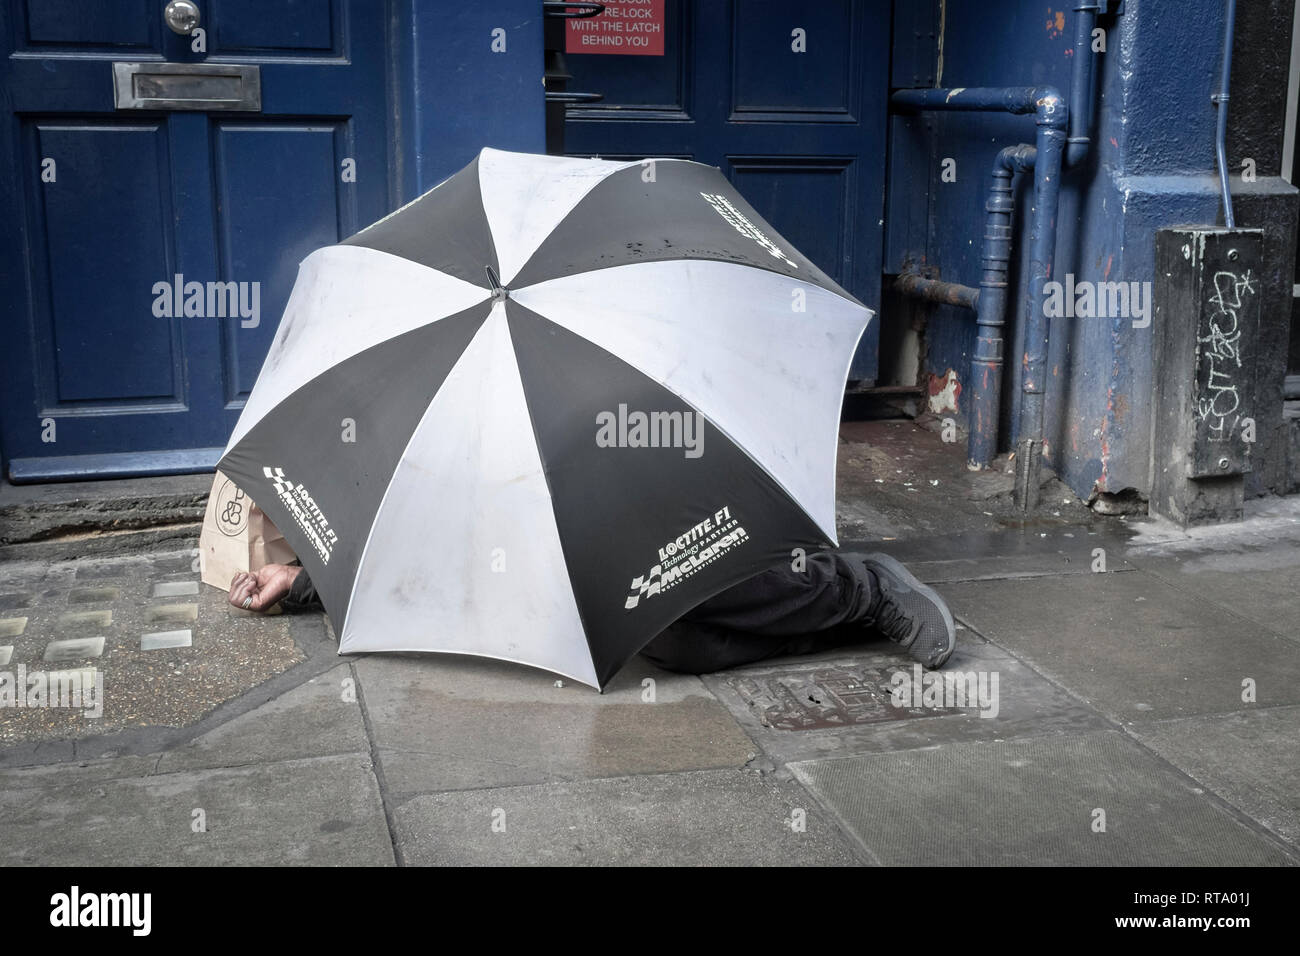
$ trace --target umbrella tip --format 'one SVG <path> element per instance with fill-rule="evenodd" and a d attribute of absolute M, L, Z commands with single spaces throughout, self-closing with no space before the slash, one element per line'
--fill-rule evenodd
<path fill-rule="evenodd" d="M 509 297 L 509 290 L 501 284 L 499 278 L 494 270 L 491 266 L 485 266 L 485 270 L 494 301 L 502 301 Z"/>

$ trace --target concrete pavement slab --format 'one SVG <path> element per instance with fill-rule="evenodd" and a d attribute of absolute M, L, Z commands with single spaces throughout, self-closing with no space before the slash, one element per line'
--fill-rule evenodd
<path fill-rule="evenodd" d="M 1273 704 L 1300 704 L 1300 657 L 1294 643 L 1261 630 L 1208 600 L 1181 590 L 1146 572 L 1121 573 L 948 584 L 943 592 L 959 618 L 1108 715 L 1123 721 L 1227 712 L 1242 708 L 1242 681 L 1250 677 L 1269 690 Z"/>
<path fill-rule="evenodd" d="M 931 583 L 1095 573 L 1096 548 L 1104 548 L 1108 554 L 1107 570 L 1132 570 L 1123 548 L 1129 537 L 1126 530 L 1086 524 L 1062 526 L 1056 523 L 1008 522 L 1008 526 L 993 530 L 969 531 L 877 542 L 841 542 L 847 550 L 883 551 L 902 561 L 922 580 Z"/>
<path fill-rule="evenodd" d="M 1300 542 L 1284 541 L 1253 547 L 1230 547 L 1212 551 L 1179 551 L 1154 555 L 1134 554 L 1130 560 L 1176 588 L 1212 601 L 1263 629 L 1300 641 Z"/>
<path fill-rule="evenodd" d="M 863 862 L 855 847 L 799 786 L 735 769 L 650 775 L 423 795 L 412 799 L 394 809 L 395 828 L 405 862 L 417 865 L 742 865 L 839 866 Z"/>
<path fill-rule="evenodd" d="M 501 786 L 640 773 L 742 766 L 754 752 L 753 744 L 697 678 L 663 672 L 639 658 L 628 664 L 603 695 L 586 686 L 566 681 L 558 688 L 555 675 L 509 663 L 445 655 L 360 657 L 355 663 L 374 740 L 389 790 L 396 794 Z"/>
<path fill-rule="evenodd" d="M 0 844 L 0 864 L 83 866 L 116 865 L 383 865 L 393 863 L 391 844 L 374 775 L 366 755 L 344 755 L 223 769 L 85 781 L 51 780 L 48 786 L 0 789 L 0 819 L 5 820 L 5 838 Z"/>
<path fill-rule="evenodd" d="M 1048 736 L 997 742 L 950 744 L 936 748 L 795 763 L 791 770 L 884 865 L 1081 865 L 1222 866 L 1294 865 L 1298 860 L 1269 837 L 1247 826 L 1233 812 L 1214 803 L 1203 790 L 1118 731 L 1076 736 Z"/>
<path fill-rule="evenodd" d="M 83 761 L 69 760 L 40 765 L 0 770 L 0 791 L 26 788 L 49 789 L 69 785 L 82 785 L 114 779 L 144 777 L 154 773 L 158 763 L 158 755 L 132 755 Z"/>
<path fill-rule="evenodd" d="M 344 662 L 330 670 L 203 734 L 184 746 L 163 753 L 158 762 L 158 772 L 225 767 L 345 753 L 368 753 L 369 745 L 360 708 L 351 684 L 351 668 Z"/>
<path fill-rule="evenodd" d="M 1289 706 L 1246 711 L 1230 714 L 1167 720 L 1133 725 L 1129 731 L 1143 743 L 1217 795 L 1300 848 L 1300 707 Z"/>

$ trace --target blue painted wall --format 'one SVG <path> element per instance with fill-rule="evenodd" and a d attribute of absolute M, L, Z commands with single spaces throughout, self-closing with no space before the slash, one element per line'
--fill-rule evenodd
<path fill-rule="evenodd" d="M 1105 55 L 1099 56 L 1092 151 L 1084 162 L 1064 175 L 1054 278 L 1097 281 L 1153 281 L 1154 232 L 1170 225 L 1222 222 L 1214 161 L 1214 109 L 1209 98 L 1219 78 L 1223 0 L 1126 0 L 1122 14 L 1100 21 L 1107 31 Z M 1153 395 L 1151 329 L 1134 329 L 1131 318 L 1063 318 L 1052 322 L 1045 458 L 1078 494 L 1148 488 L 1150 412 Z M 1000 147 L 1033 140 L 1033 117 L 949 113 L 892 118 L 885 271 L 898 272 L 906 262 L 935 266 L 945 280 L 978 286 L 984 200 L 992 162 Z M 1073 53 L 1073 4 L 949 0 L 925 13 L 911 12 L 896 20 L 894 85 L 947 87 L 1052 85 L 1068 97 Z M 1001 447 L 1010 449 L 1019 409 L 1018 336 L 1026 305 L 1020 284 L 1026 265 L 1030 184 L 1027 176 L 1018 193 L 1012 284 L 1018 290 L 1008 320 Z M 946 306 L 925 306 L 928 315 L 925 373 L 940 375 L 952 367 L 965 383 L 975 334 L 972 314 Z M 1260 181 L 1246 186 L 1235 176 L 1234 191 L 1295 208 L 1295 190 L 1265 170 L 1277 157 L 1260 158 Z M 957 160 L 957 182 L 941 182 L 942 159 Z M 1238 207 L 1238 225 L 1252 227 L 1251 204 Z M 1271 279 L 1284 296 L 1287 279 L 1280 270 Z M 1230 155 L 1229 166 L 1238 170 L 1241 156 Z M 1289 28 L 1276 42 L 1289 45 Z M 942 37 L 942 69 L 936 55 Z"/>

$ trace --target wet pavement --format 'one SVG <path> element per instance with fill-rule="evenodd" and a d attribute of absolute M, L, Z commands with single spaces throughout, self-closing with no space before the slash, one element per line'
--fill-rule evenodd
<path fill-rule="evenodd" d="M 1300 849 L 1300 499 L 1252 502 L 1246 522 L 1188 533 L 1144 519 L 1099 519 L 1066 492 L 1026 523 L 1009 510 L 1007 475 L 964 473 L 959 451 L 917 426 L 875 421 L 846 429 L 840 472 L 842 545 L 894 553 L 949 599 L 959 624 L 957 652 L 937 681 L 881 641 L 699 677 L 668 674 L 637 658 L 601 694 L 535 670 L 481 659 L 404 655 L 338 658 L 329 623 L 319 614 L 258 617 L 229 608 L 222 592 L 197 584 L 190 546 L 155 552 L 83 555 L 76 540 L 7 547 L 0 569 L 0 672 L 92 668 L 104 678 L 103 715 L 50 707 L 0 709 L 0 862 L 11 864 L 213 863 L 428 864 L 1195 864 L 1296 865 Z M 52 643 L 103 637 L 100 656 L 45 660 Z"/>

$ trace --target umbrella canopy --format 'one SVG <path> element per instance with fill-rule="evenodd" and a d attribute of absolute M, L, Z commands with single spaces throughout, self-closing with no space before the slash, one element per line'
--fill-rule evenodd
<path fill-rule="evenodd" d="M 261 372 L 218 466 L 256 501 L 296 549 L 340 635 L 340 652 L 431 651 L 478 655 L 530 664 L 600 687 L 655 634 L 711 595 L 785 559 L 835 542 L 835 467 L 840 405 L 850 359 L 871 313 L 780 237 L 714 168 L 682 160 L 615 162 L 484 150 L 466 169 L 354 237 L 306 257 Z"/>

